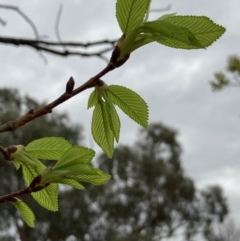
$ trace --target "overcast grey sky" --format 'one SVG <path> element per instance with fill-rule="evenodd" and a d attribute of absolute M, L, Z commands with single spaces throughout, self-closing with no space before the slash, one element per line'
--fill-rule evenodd
<path fill-rule="evenodd" d="M 240 0 L 226 0 L 197 0 L 193 1 L 187 0 L 177 1 L 171 0 L 153 1 L 152 8 L 160 8 L 171 4 L 171 9 L 168 13 L 176 12 L 180 15 L 206 15 L 216 22 L 226 27 L 227 31 L 218 41 L 205 50 L 181 50 L 169 48 L 158 44 L 150 44 L 134 52 L 128 62 L 120 68 L 106 75 L 103 79 L 109 84 L 115 84 L 124 85 L 139 93 L 148 102 L 150 113 L 150 122 L 161 121 L 179 131 L 179 139 L 183 147 L 184 152 L 182 158 L 184 167 L 188 175 L 194 179 L 200 188 L 210 184 L 221 184 L 228 198 L 233 216 L 239 220 L 240 186 L 240 148 L 240 142 L 239 138 L 240 130 L 240 93 L 238 88 L 229 88 L 219 93 L 213 93 L 208 82 L 213 78 L 213 72 L 225 68 L 226 58 L 231 54 L 239 54 L 240 44 Z M 48 64 L 44 63 L 36 51 L 26 47 L 17 47 L 0 44 L 0 63 L 1 81 L 0 87 L 14 87 L 19 89 L 22 94 L 27 94 L 40 100 L 45 99 L 51 101 L 63 93 L 66 81 L 73 75 L 77 87 L 95 74 L 105 66 L 105 62 L 96 58 L 87 59 L 76 57 L 63 58 L 47 54 Z M 60 32 L 63 40 L 83 41 L 118 38 L 121 33 L 115 18 L 115 0 L 74 0 L 70 1 L 56 0 L 17 0 L 0 0 L 0 4 L 7 4 L 18 5 L 33 21 L 36 25 L 40 34 L 47 35 L 49 39 L 56 40 L 54 29 L 55 20 L 59 5 L 63 4 L 64 8 L 60 24 Z M 92 110 L 86 109 L 90 89 L 55 109 L 67 111 L 74 122 L 80 122 L 85 128 L 86 145 L 90 144 L 90 127 Z M 34 38 L 33 31 L 25 21 L 14 12 L 0 9 L 0 17 L 8 22 L 5 28 L 0 24 L 0 35 L 16 37 Z M 125 116 L 121 115 L 122 125 L 120 143 L 125 144 L 132 144 L 136 137 L 137 125 Z M 163 13 L 152 13 L 150 19 L 156 18 Z"/>

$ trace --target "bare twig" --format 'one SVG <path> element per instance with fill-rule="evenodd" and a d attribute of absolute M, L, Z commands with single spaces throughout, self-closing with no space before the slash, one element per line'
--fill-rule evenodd
<path fill-rule="evenodd" d="M 60 42 L 43 41 L 39 40 L 23 39 L 16 38 L 0 37 L 0 43 L 16 45 L 17 46 L 24 45 L 33 48 L 38 51 L 46 52 L 65 57 L 67 56 L 74 55 L 84 57 L 94 57 L 92 56 L 103 58 L 105 61 L 103 54 L 104 54 L 112 50 L 115 42 L 117 41 L 113 40 L 107 40 L 92 42 L 86 43 L 68 42 L 64 42 L 58 43 Z M 110 47 L 107 47 L 102 50 L 97 51 L 93 52 L 71 51 L 72 50 L 59 50 L 53 47 L 54 46 L 59 47 L 63 46 L 80 47 L 87 48 L 91 46 L 102 45 L 103 45 L 106 44 L 110 45 Z"/>
<path fill-rule="evenodd" d="M 0 25 L 1 23 L 4 27 L 5 26 L 7 22 L 5 21 L 0 17 Z"/>
<path fill-rule="evenodd" d="M 66 46 L 80 48 L 86 48 L 103 45 L 110 45 L 111 47 L 115 47 L 114 46 L 117 41 L 116 39 L 114 40 L 103 40 L 91 42 L 84 43 L 82 42 L 64 42 L 49 41 L 37 40 L 22 38 L 14 38 L 4 37 L 0 37 L 0 43 L 6 43 L 18 45 L 29 45 L 33 44 L 38 45 L 54 46 L 57 47 Z"/>
<path fill-rule="evenodd" d="M 35 177 L 30 184 L 29 187 L 26 188 L 19 191 L 14 192 L 10 194 L 5 195 L 0 197 L 0 203 L 9 202 L 15 202 L 17 201 L 16 197 L 21 195 L 28 194 L 33 192 L 37 192 L 43 189 L 48 186 L 49 186 L 50 183 L 42 185 L 39 185 L 39 184 L 41 180 L 41 175 L 39 175 Z"/>
<path fill-rule="evenodd" d="M 99 57 L 105 61 L 107 61 L 103 54 L 113 49 L 115 44 L 116 40 L 106 40 L 98 41 L 90 43 L 85 43 L 63 42 L 61 38 L 59 31 L 59 24 L 63 7 L 61 4 L 58 12 L 55 25 L 55 31 L 58 42 L 48 41 L 41 41 L 38 31 L 35 25 L 31 19 L 22 11 L 17 7 L 9 5 L 0 4 L 0 8 L 16 11 L 32 28 L 36 38 L 36 40 L 23 39 L 19 38 L 8 38 L 0 37 L 0 43 L 19 45 L 26 45 L 35 49 L 39 52 L 40 56 L 46 64 L 47 60 L 43 53 L 46 52 L 61 56 L 77 55 L 84 57 L 93 57 L 91 56 Z M 99 45 L 105 45 L 105 43 L 112 46 L 96 52 L 89 53 L 78 51 L 72 51 L 67 49 L 67 46 L 88 48 L 89 47 Z M 54 49 L 53 46 L 59 47 L 63 47 L 63 50 Z M 5 23 L 2 19 L 0 22 Z"/>
<path fill-rule="evenodd" d="M 62 42 L 63 42 L 60 35 L 59 26 L 61 16 L 63 8 L 63 7 L 62 3 L 59 7 L 59 8 L 56 19 L 55 26 L 55 32 L 57 39 L 59 43 Z M 66 51 L 66 47 L 64 44 L 63 46 Z"/>
<path fill-rule="evenodd" d="M 73 78 L 71 77 L 68 82 L 67 85 L 67 91 L 64 93 L 58 98 L 49 104 L 35 111 L 31 110 L 27 113 L 21 117 L 15 120 L 7 122 L 7 123 L 1 126 L 0 127 L 0 133 L 5 132 L 12 131 L 19 127 L 24 125 L 29 122 L 41 116 L 51 113 L 54 108 L 59 105 L 76 95 L 89 88 L 93 87 L 97 85 L 101 85 L 103 81 L 100 81 L 100 78 L 115 68 L 114 64 L 110 62 L 105 68 L 96 75 L 87 81 L 76 89 L 70 92 L 68 91 L 69 87 L 69 82 L 74 82 Z"/>
<path fill-rule="evenodd" d="M 39 36 L 38 31 L 35 25 L 31 19 L 23 12 L 17 7 L 16 6 L 8 5 L 0 4 L 0 8 L 8 10 L 16 11 L 31 27 L 33 31 L 36 38 L 37 39 L 39 39 Z"/>
<path fill-rule="evenodd" d="M 8 202 L 12 202 L 16 201 L 15 197 L 25 194 L 28 194 L 32 192 L 33 191 L 29 188 L 24 188 L 26 189 L 23 189 L 19 191 L 17 191 L 13 193 L 5 195 L 0 197 L 0 203 Z"/>

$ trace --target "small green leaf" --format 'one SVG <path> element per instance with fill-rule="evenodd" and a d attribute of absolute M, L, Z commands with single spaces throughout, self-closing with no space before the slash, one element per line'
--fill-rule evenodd
<path fill-rule="evenodd" d="M 205 16 L 172 16 L 170 17 L 165 19 L 165 21 L 167 21 L 178 26 L 184 27 L 191 31 L 202 46 L 207 47 L 209 46 L 215 41 L 224 33 L 226 29 L 223 27 L 215 23 L 209 18 Z"/>
<path fill-rule="evenodd" d="M 11 202 L 17 209 L 20 213 L 23 219 L 27 224 L 29 226 L 33 228 L 35 225 L 35 216 L 31 209 L 29 208 L 27 204 L 26 204 L 22 201 L 16 198 L 15 199 L 14 197 L 15 201 Z"/>
<path fill-rule="evenodd" d="M 21 164 L 21 163 L 16 160 L 13 160 L 13 162 L 17 170 L 20 168 Z"/>
<path fill-rule="evenodd" d="M 175 25 L 166 21 L 157 20 L 157 21 L 148 22 L 143 24 L 142 27 L 144 34 L 146 35 L 153 40 L 163 44 L 168 43 L 173 43 L 175 44 L 171 46 L 169 45 L 167 46 L 173 47 L 177 47 L 184 46 L 181 48 L 204 48 L 198 41 L 191 31 L 184 27 L 178 26 Z"/>
<path fill-rule="evenodd" d="M 67 177 L 67 179 L 74 179 L 81 182 L 86 182 L 91 183 L 95 185 L 101 185 L 108 181 L 109 180 L 111 176 L 108 174 L 98 169 L 94 168 L 88 164 L 80 163 L 71 163 L 73 164 L 68 166 L 64 169 L 66 169 L 70 172 L 66 175 Z"/>
<path fill-rule="evenodd" d="M 63 179 L 60 183 L 72 186 L 77 189 L 82 190 L 84 190 L 85 189 L 83 185 L 81 185 L 78 181 L 71 179 Z"/>
<path fill-rule="evenodd" d="M 121 125 L 120 120 L 114 105 L 111 103 L 106 102 L 106 108 L 109 119 L 109 123 L 112 133 L 113 131 L 114 137 L 117 143 L 119 141 L 120 131 L 120 127 Z"/>
<path fill-rule="evenodd" d="M 38 158 L 50 160 L 58 160 L 68 149 L 72 147 L 72 145 L 65 139 L 61 137 L 43 137 L 45 138 L 38 139 L 33 141 L 26 146 L 26 152 L 32 156 L 34 156 Z"/>
<path fill-rule="evenodd" d="M 27 165 L 31 166 L 35 169 L 37 170 L 38 168 L 38 163 L 41 171 L 41 162 L 36 161 L 36 158 L 35 157 L 31 157 L 26 151 L 22 151 L 16 154 L 12 154 L 14 165 L 15 163 L 16 168 L 18 167 L 19 169 L 19 165 Z"/>
<path fill-rule="evenodd" d="M 118 0 L 116 6 L 116 16 L 120 27 L 122 31 L 125 35 L 129 35 L 127 34 L 136 27 L 138 27 L 141 22 L 143 21 L 144 17 L 146 14 L 149 7 L 150 1 L 151 0 Z"/>
<path fill-rule="evenodd" d="M 142 126 L 147 128 L 148 122 L 148 107 L 145 101 L 135 92 L 125 87 L 116 85 L 110 85 L 107 91 L 108 95 L 108 97 L 112 100 L 114 104 L 118 105 L 120 109 L 132 119 Z"/>
<path fill-rule="evenodd" d="M 43 189 L 37 192 L 31 193 L 34 199 L 42 206 L 47 209 L 51 211 L 58 211 L 58 184 L 54 183 L 51 183 L 50 185 Z"/>
<path fill-rule="evenodd" d="M 97 169 L 92 167 L 90 164 L 86 163 L 82 163 L 77 160 L 73 160 L 69 162 L 66 162 L 64 166 L 56 166 L 56 165 L 52 168 L 48 168 L 41 173 L 42 178 L 40 184 L 38 185 L 42 186 L 48 183 L 60 183 L 69 185 L 73 186 L 78 189 L 83 189 L 85 188 L 76 181 L 88 182 L 91 183 L 95 185 L 100 185 L 104 183 L 109 180 L 110 176 L 107 174 Z"/>
<path fill-rule="evenodd" d="M 57 189 L 58 188 L 57 184 L 50 184 L 50 185 L 40 191 L 33 193 L 31 193 L 31 194 L 36 201 L 45 208 L 52 211 L 57 211 L 58 209 Z M 27 185 L 29 186 L 33 179 L 37 176 L 44 170 L 46 169 L 46 166 L 41 162 L 37 159 L 35 159 L 35 162 L 37 162 L 37 165 L 38 169 L 37 170 L 35 169 L 31 166 L 27 164 L 23 165 L 22 166 L 24 178 Z"/>
<path fill-rule="evenodd" d="M 154 40 L 149 38 L 146 36 L 141 35 L 140 37 L 138 36 L 134 41 L 134 42 L 128 45 L 124 45 L 124 46 L 121 50 L 121 55 L 125 56 L 127 53 L 131 53 L 140 47 L 141 47 L 154 41 Z"/>
<path fill-rule="evenodd" d="M 88 106 L 87 107 L 88 109 L 96 105 L 98 101 L 98 96 L 97 91 L 95 88 L 92 93 L 90 95 L 88 101 Z"/>
<path fill-rule="evenodd" d="M 46 166 L 40 161 L 36 158 L 35 157 L 31 157 L 29 154 L 24 151 L 21 152 L 14 155 L 14 161 L 15 165 L 22 165 L 23 175 L 27 186 L 29 186 L 33 179 L 43 172 L 46 168 Z M 47 209 L 48 209 L 52 211 L 57 211 L 58 209 L 57 196 L 57 185 L 55 184 L 51 184 L 48 186 L 40 191 L 32 193 L 31 194 L 36 201 L 41 205 Z"/>
<path fill-rule="evenodd" d="M 55 169 L 58 168 L 64 168 L 69 165 L 69 163 L 77 162 L 78 163 L 89 163 L 95 155 L 95 152 L 91 149 L 85 147 L 79 146 L 74 146 L 68 150 L 60 159 L 56 164 L 54 167 Z"/>
<path fill-rule="evenodd" d="M 41 174 L 42 178 L 39 185 L 44 185 L 48 183 L 60 183 L 67 184 L 79 189 L 83 189 L 85 188 L 76 181 L 88 182 L 93 184 L 98 185 L 105 183 L 110 177 L 109 175 L 97 169 L 92 167 L 90 163 L 89 163 L 95 154 L 93 150 L 86 148 L 78 146 L 74 146 L 64 154 L 54 167 L 50 168 L 46 168 Z"/>
<path fill-rule="evenodd" d="M 101 101 L 97 103 L 93 112 L 92 121 L 92 133 L 93 137 L 96 142 L 103 150 L 106 154 L 107 156 L 111 158 L 113 154 L 114 142 L 114 136 L 111 130 L 108 116 L 106 108 L 106 103 L 103 101 Z"/>
<path fill-rule="evenodd" d="M 157 41 L 160 43 L 170 47 L 186 49 L 193 49 L 204 48 L 209 46 L 215 41 L 225 32 L 225 28 L 215 23 L 207 17 L 203 16 L 170 16 L 163 19 L 162 21 L 160 17 L 160 19 L 156 21 L 143 24 L 144 28 L 152 28 L 153 33 L 148 37 Z M 159 30 L 159 33 L 153 29 L 153 24 L 155 24 L 154 28 L 158 26 Z M 186 39 L 189 39 L 189 43 L 187 43 Z M 165 26 L 165 30 L 163 30 L 163 25 Z M 184 36 L 184 28 L 186 34 Z M 159 22 L 157 26 L 156 22 Z"/>

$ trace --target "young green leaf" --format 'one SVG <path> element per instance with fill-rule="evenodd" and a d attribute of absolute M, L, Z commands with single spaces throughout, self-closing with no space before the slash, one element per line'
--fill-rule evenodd
<path fill-rule="evenodd" d="M 64 153 L 60 159 L 56 164 L 54 167 L 55 169 L 58 168 L 63 168 L 69 164 L 70 163 L 76 162 L 79 163 L 89 163 L 95 155 L 95 152 L 91 149 L 80 146 L 73 146 L 73 147 L 69 149 L 66 153 Z"/>
<path fill-rule="evenodd" d="M 76 181 L 87 182 L 91 183 L 95 185 L 100 185 L 104 183 L 109 180 L 110 176 L 110 175 L 92 167 L 89 163 L 79 162 L 79 160 L 73 159 L 73 160 L 65 162 L 63 163 L 66 165 L 56 165 L 52 168 L 48 168 L 44 170 L 41 174 L 41 180 L 39 184 L 40 186 L 44 186 L 49 183 L 61 183 L 70 185 L 75 187 L 78 189 L 83 189 L 85 188 Z"/>
<path fill-rule="evenodd" d="M 194 35 L 187 28 L 175 25 L 166 21 L 157 20 L 157 21 L 148 22 L 143 24 L 142 25 L 142 29 L 145 35 L 146 35 L 153 40 L 154 40 L 160 43 L 170 42 L 174 42 L 176 44 L 170 47 L 182 46 L 185 46 L 189 48 L 203 48 L 203 47 L 198 41 Z"/>
<path fill-rule="evenodd" d="M 60 183 L 72 186 L 73 187 L 80 190 L 84 190 L 85 189 L 83 185 L 81 185 L 78 181 L 71 179 L 63 179 Z"/>
<path fill-rule="evenodd" d="M 20 213 L 23 219 L 27 224 L 29 226 L 33 228 L 35 225 L 35 216 L 31 209 L 29 208 L 27 204 L 26 204 L 22 201 L 16 198 L 13 199 L 16 201 L 11 202 L 17 209 Z"/>
<path fill-rule="evenodd" d="M 58 209 L 57 190 L 58 187 L 57 184 L 50 184 L 50 185 L 40 191 L 33 193 L 31 193 L 31 194 L 36 201 L 45 208 L 52 211 L 57 211 Z M 31 166 L 27 164 L 23 165 L 22 166 L 23 173 L 26 184 L 29 186 L 33 179 L 37 176 L 44 170 L 46 169 L 46 166 L 41 162 L 37 159 L 35 159 L 35 162 L 37 162 L 37 165 L 38 169 L 37 170 L 35 169 Z"/>
<path fill-rule="evenodd" d="M 136 37 L 136 39 L 132 43 L 128 45 L 124 45 L 124 46 L 121 50 L 121 55 L 123 55 L 123 56 L 129 53 L 131 53 L 140 47 L 141 47 L 152 42 L 154 42 L 154 40 L 149 38 L 145 35 L 144 37 L 143 35 L 141 36 Z"/>
<path fill-rule="evenodd" d="M 20 151 L 22 152 L 12 154 L 13 161 L 17 169 L 21 166 L 19 165 L 28 165 L 32 167 L 36 170 L 38 170 L 39 167 L 41 172 L 42 165 L 41 165 L 42 163 L 38 161 L 37 162 L 35 157 L 31 157 L 26 151 Z"/>
<path fill-rule="evenodd" d="M 116 16 L 120 27 L 123 33 L 126 35 L 135 28 L 139 26 L 142 21 L 143 21 L 144 17 L 147 13 L 148 7 L 149 9 L 150 0 L 118 0 L 116 6 Z"/>
<path fill-rule="evenodd" d="M 43 137 L 45 138 L 38 139 L 31 142 L 26 146 L 26 153 L 27 153 L 38 158 L 50 160 L 58 160 L 68 149 L 72 147 L 72 145 L 65 139 L 61 137 Z"/>
<path fill-rule="evenodd" d="M 88 109 L 96 105 L 98 101 L 98 96 L 97 91 L 95 88 L 92 93 L 90 95 L 88 100 L 88 104 L 87 109 Z"/>
<path fill-rule="evenodd" d="M 110 85 L 108 89 L 106 90 L 109 98 L 111 99 L 114 104 L 118 105 L 120 109 L 132 119 L 142 126 L 147 128 L 148 122 L 148 107 L 145 101 L 135 92 L 125 87 L 116 85 Z"/>
<path fill-rule="evenodd" d="M 109 123 L 112 133 L 113 131 L 114 137 L 117 143 L 119 141 L 120 131 L 120 127 L 121 125 L 120 120 L 114 105 L 112 104 L 114 103 L 112 103 L 108 101 L 107 103 L 106 101 L 106 108 L 109 120 Z"/>
<path fill-rule="evenodd" d="M 114 136 L 111 130 L 108 116 L 106 108 L 106 103 L 103 101 L 101 101 L 97 103 L 93 112 L 91 130 L 92 128 L 92 133 L 93 137 L 96 142 L 103 150 L 106 154 L 107 156 L 111 158 L 113 154 L 114 142 Z"/>
<path fill-rule="evenodd" d="M 31 193 L 31 194 L 36 201 L 42 206 L 47 209 L 51 211 L 58 211 L 58 184 L 54 183 L 51 183 L 50 185 L 43 189 L 37 192 Z"/>
<path fill-rule="evenodd" d="M 67 174 L 66 175 L 66 179 L 74 179 L 81 182 L 86 182 L 91 183 L 95 185 L 101 185 L 108 181 L 110 179 L 110 175 L 101 171 L 98 169 L 92 167 L 91 165 L 83 163 L 79 163 L 75 162 L 76 163 L 71 163 L 67 166 L 64 169 L 70 172 Z M 52 172 L 53 171 L 58 171 L 53 168 Z"/>
<path fill-rule="evenodd" d="M 208 17 L 202 16 L 171 16 L 163 20 L 170 23 L 186 28 L 193 33 L 196 38 L 203 47 L 207 47 L 209 46 L 220 37 L 224 33 L 226 29 L 223 27 L 215 23 L 210 19 Z"/>
<path fill-rule="evenodd" d="M 225 32 L 225 28 L 216 24 L 210 19 L 204 16 L 166 16 L 155 21 L 142 24 L 142 28 L 144 33 L 151 39 L 156 41 L 162 44 L 170 47 L 186 49 L 195 49 L 204 48 L 209 46 L 215 41 Z"/>

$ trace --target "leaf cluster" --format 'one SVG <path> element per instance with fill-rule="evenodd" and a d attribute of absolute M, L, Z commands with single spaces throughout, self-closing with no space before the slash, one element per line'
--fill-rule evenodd
<path fill-rule="evenodd" d="M 88 108 L 94 107 L 92 119 L 92 133 L 93 137 L 97 144 L 101 147 L 108 157 L 112 157 L 113 153 L 114 145 L 114 139 L 117 143 L 119 141 L 120 131 L 120 121 L 115 106 L 116 105 L 127 115 L 132 119 L 143 127 L 147 127 L 148 119 L 148 107 L 146 103 L 138 94 L 131 90 L 125 87 L 116 85 L 112 85 L 108 86 L 104 83 L 101 87 L 97 86 L 91 94 L 89 98 L 88 104 Z"/>
<path fill-rule="evenodd" d="M 83 190 L 85 187 L 78 182 L 84 182 L 91 183 L 95 185 L 101 185 L 108 181 L 111 176 L 98 169 L 93 167 L 90 162 L 95 155 L 95 152 L 91 149 L 79 146 L 72 146 L 66 139 L 59 137 L 46 137 L 34 141 L 30 143 L 25 147 L 21 145 L 14 146 L 17 150 L 11 154 L 11 159 L 18 170 L 21 166 L 25 181 L 28 187 L 32 189 L 31 194 L 36 201 L 45 208 L 51 211 L 58 211 L 58 200 L 57 191 L 59 183 L 72 186 L 77 189 Z M 27 223 L 31 226 L 33 226 L 33 221 L 34 215 L 29 215 L 30 210 L 25 203 L 14 199 L 12 202 L 19 210 Z M 47 160 L 58 161 L 53 167 L 46 167 L 40 160 Z"/>
<path fill-rule="evenodd" d="M 154 41 L 169 47 L 185 49 L 199 49 L 208 47 L 215 41 L 225 32 L 225 28 L 216 24 L 210 19 L 204 16 L 179 16 L 174 13 L 161 16 L 156 21 L 147 21 L 150 9 L 151 0 L 118 0 L 116 6 L 116 16 L 123 35 L 119 40 L 117 44 L 118 50 L 118 60 L 127 60 L 129 54 L 138 48 Z"/>

